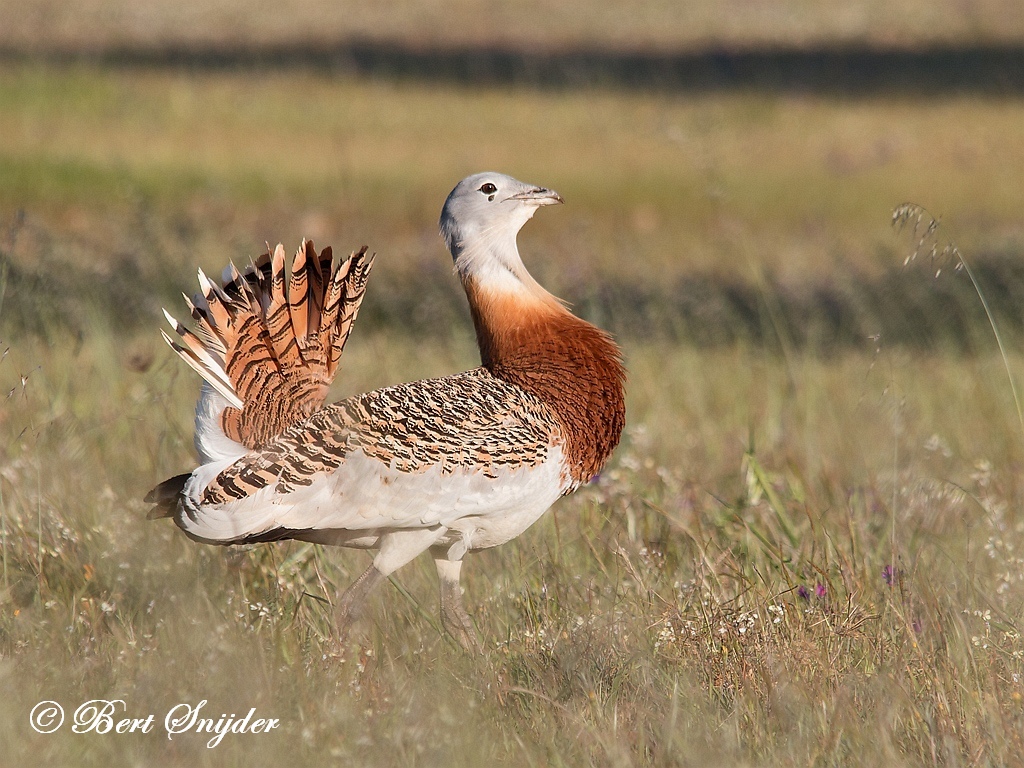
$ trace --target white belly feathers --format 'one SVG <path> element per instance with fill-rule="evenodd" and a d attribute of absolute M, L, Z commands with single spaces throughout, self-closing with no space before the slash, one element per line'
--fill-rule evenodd
<path fill-rule="evenodd" d="M 334 471 L 317 475 L 310 485 L 279 494 L 275 483 L 245 498 L 218 504 L 199 504 L 204 489 L 217 473 L 212 464 L 197 470 L 186 487 L 185 514 L 181 516 L 184 529 L 197 538 L 215 542 L 228 542 L 260 537 L 280 528 L 292 531 L 379 532 L 440 527 L 456 532 L 470 550 L 496 546 L 519 535 L 542 515 L 567 489 L 561 447 L 553 446 L 543 462 L 535 466 L 499 470 L 494 477 L 488 477 L 481 471 L 463 467 L 444 474 L 439 465 L 414 473 L 403 472 L 355 450 Z M 338 543 L 369 547 L 366 537 L 314 535 L 299 538 L 322 540 L 336 538 Z M 449 534 L 442 540 L 454 540 Z"/>

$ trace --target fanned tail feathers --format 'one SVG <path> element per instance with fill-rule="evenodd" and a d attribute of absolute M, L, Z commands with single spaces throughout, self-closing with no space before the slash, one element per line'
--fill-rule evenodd
<path fill-rule="evenodd" d="M 192 331 L 164 311 L 168 321 L 180 338 L 180 344 L 164 333 L 165 341 L 229 404 L 221 411 L 218 424 L 226 437 L 250 449 L 257 448 L 323 405 L 366 290 L 367 278 L 373 262 L 365 246 L 335 265 L 330 246 L 318 254 L 311 241 L 306 240 L 296 254 L 288 277 L 284 247 L 279 244 L 271 255 L 270 249 L 241 273 L 231 264 L 224 272 L 221 286 L 199 271 L 200 294 L 185 299 L 196 326 Z"/>

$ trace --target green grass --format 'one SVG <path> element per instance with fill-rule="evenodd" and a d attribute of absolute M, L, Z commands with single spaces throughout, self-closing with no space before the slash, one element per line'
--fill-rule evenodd
<path fill-rule="evenodd" d="M 1019 101 L 962 97 L 914 102 L 730 95 L 701 97 L 635 96 L 600 92 L 546 93 L 367 83 L 308 76 L 133 74 L 17 68 L 0 71 L 0 167 L 7 182 L 0 189 L 0 212 L 25 206 L 46 225 L 87 235 L 105 218 L 120 232 L 140 207 L 157 209 L 202 230 L 219 230 L 197 255 L 211 269 L 224 261 L 219 246 L 226 230 L 240 253 L 251 253 L 265 239 L 295 242 L 305 234 L 349 248 L 366 243 L 383 254 L 382 268 L 417 269 L 422 261 L 445 258 L 438 241 L 430 236 L 440 203 L 456 179 L 481 168 L 499 168 L 560 190 L 568 201 L 565 209 L 540 217 L 523 237 L 528 260 L 548 283 L 569 274 L 671 278 L 698 270 L 750 279 L 757 270 L 770 270 L 786 280 L 830 271 L 837 261 L 872 271 L 897 263 L 887 213 L 907 199 L 956 216 L 958 243 L 967 251 L 1021 242 L 1014 170 L 1024 159 Z M 548 269 L 544 248 L 560 253 L 559 270 Z M 104 259 L 111 251 L 96 246 L 89 260 Z"/>
<path fill-rule="evenodd" d="M 0 753 L 10 765 L 319 765 L 335 762 L 414 765 L 1019 764 L 1024 756 L 1024 653 L 1018 624 L 1024 602 L 1023 438 L 1001 358 L 981 311 L 958 300 L 929 315 L 896 295 L 882 305 L 894 321 L 911 311 L 920 333 L 825 348 L 796 344 L 774 314 L 789 294 L 867 274 L 945 296 L 929 270 L 893 272 L 914 245 L 889 231 L 891 207 L 910 198 L 945 216 L 944 230 L 966 254 L 1017 250 L 1021 104 L 1017 100 L 851 101 L 736 95 L 693 98 L 463 89 L 286 76 L 252 77 L 15 68 L 0 71 L 0 593 Z M 628 434 L 600 481 L 566 500 L 514 543 L 468 558 L 465 598 L 487 648 L 479 658 L 464 657 L 438 632 L 432 564 L 416 561 L 395 576 L 349 644 L 334 642 L 328 602 L 366 566 L 367 554 L 288 543 L 228 551 L 191 543 L 167 521 L 147 522 L 142 497 L 155 482 L 192 467 L 191 418 L 198 383 L 159 341 L 158 307 L 180 308 L 174 291 L 191 289 L 195 265 L 215 270 L 278 239 L 293 247 L 304 234 L 341 249 L 367 242 L 381 255 L 369 289 L 376 302 L 351 339 L 336 396 L 475 365 L 473 338 L 446 259 L 434 229 L 442 197 L 464 172 L 491 166 L 560 189 L 568 205 L 541 213 L 521 237 L 525 261 L 549 285 L 595 293 L 633 284 L 672 286 L 707 275 L 757 287 L 769 336 L 700 348 L 640 322 L 622 340 L 629 370 Z M 128 716 L 157 715 L 154 734 L 34 734 L 27 717 L 38 700 L 55 699 L 69 710 L 92 698 L 124 699 Z M 167 740 L 160 721 L 171 706 L 204 699 L 212 714 L 248 711 L 282 719 L 280 731 L 228 737 L 213 751 L 194 733 Z M 928 344 L 930 326 L 949 322 L 948 313 L 964 320 L 958 344 Z M 1012 325 L 1020 282 L 989 281 L 1007 309 L 998 320 Z M 1008 369 L 1020 382 L 1024 358 L 1011 347 Z"/>

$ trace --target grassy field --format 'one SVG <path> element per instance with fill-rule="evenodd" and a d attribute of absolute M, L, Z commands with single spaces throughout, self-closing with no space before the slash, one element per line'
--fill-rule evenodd
<path fill-rule="evenodd" d="M 444 252 L 431 230 L 451 181 L 480 168 L 503 168 L 523 178 L 539 179 L 563 192 L 570 205 L 526 230 L 525 243 L 559 250 L 557 270 L 542 259 L 532 265 L 548 282 L 600 276 L 655 282 L 698 271 L 752 278 L 764 270 L 791 281 L 834 270 L 837 261 L 878 273 L 899 264 L 888 212 L 908 199 L 955 218 L 951 234 L 966 252 L 1016 245 L 1022 237 L 1015 196 L 1018 166 L 1024 162 L 1024 105 L 1013 99 L 842 100 L 732 95 L 702 97 L 632 96 L 611 92 L 509 92 L 382 82 L 364 83 L 307 76 L 186 75 L 22 68 L 0 71 L 0 204 L 11 214 L 20 207 L 43 228 L 66 236 L 62 248 L 88 248 L 89 262 L 105 262 L 135 248 L 132 237 L 157 238 L 180 259 L 186 247 L 202 246 L 184 260 L 217 268 L 227 255 L 250 254 L 266 240 L 296 240 L 304 235 L 354 247 L 366 242 L 385 253 L 384 269 L 421 268 Z"/>
<path fill-rule="evenodd" d="M 695 0 L 684 4 L 667 0 L 639 0 L 630 3 L 605 0 L 569 0 L 555 4 L 534 0 L 500 0 L 486 4 L 472 0 L 402 0 L 386 4 L 316 0 L 282 0 L 254 5 L 237 0 L 186 1 L 153 0 L 143 6 L 124 0 L 36 0 L 30 3 L 0 0 L 0 46 L 16 46 L 30 50 L 128 45 L 268 43 L 299 40 L 326 41 L 355 38 L 409 42 L 414 45 L 497 44 L 532 47 L 591 46 L 622 48 L 688 49 L 710 45 L 792 45 L 854 43 L 910 45 L 1018 40 L 1024 29 L 1024 12 L 1015 0 L 850 0 L 840 6 L 815 0 Z"/>
<path fill-rule="evenodd" d="M 1006 315 L 1007 363 L 976 305 L 952 304 L 920 317 L 918 344 L 867 337 L 823 350 L 798 343 L 775 319 L 786 295 L 866 277 L 934 291 L 966 276 L 923 256 L 901 271 L 916 241 L 889 228 L 892 207 L 909 198 L 945 217 L 937 242 L 953 237 L 970 265 L 995 252 L 1017 256 L 1022 235 L 1017 203 L 1024 105 L 1014 99 L 852 100 L 734 95 L 695 98 L 465 89 L 288 75 L 133 73 L 16 67 L 0 70 L 0 494 L 2 559 L 0 621 L 0 762 L 12 765 L 495 764 L 526 765 L 1004 765 L 1024 762 L 1024 648 L 1018 627 L 1024 598 L 1023 431 L 1006 374 L 1024 375 L 1018 326 Z M 192 544 L 168 523 L 147 523 L 141 497 L 154 483 L 192 466 L 191 411 L 199 384 L 162 346 L 156 332 L 160 304 L 176 309 L 197 265 L 213 270 L 262 250 L 264 239 L 294 247 L 305 234 L 341 249 L 367 244 L 381 255 L 370 286 L 374 310 L 359 319 L 336 394 L 463 369 L 476 363 L 472 334 L 434 226 L 444 195 L 463 174 L 490 166 L 560 190 L 567 206 L 541 212 L 520 240 L 533 274 L 602 321 L 602 305 L 589 295 L 620 297 L 634 286 L 743 284 L 758 290 L 770 338 L 700 346 L 662 331 L 673 311 L 635 319 L 621 339 L 629 367 L 628 435 L 600 480 L 562 503 L 516 542 L 469 558 L 465 597 L 487 650 L 466 658 L 439 633 L 433 565 L 417 561 L 396 575 L 351 643 L 334 642 L 328 602 L 365 567 L 368 555 L 290 543 L 228 551 Z M 175 705 L 207 699 L 207 714 L 257 712 L 282 721 L 271 734 L 230 734 L 213 750 L 197 733 L 166 738 L 162 717 Z M 152 734 L 74 734 L 70 717 L 79 703 L 123 698 L 129 717 L 156 716 Z M 28 712 L 44 698 L 62 703 L 70 720 L 51 736 L 31 731 Z M 929 343 L 929 325 L 964 316 L 959 343 Z M 1012 300 L 1024 285 L 1000 286 Z"/>

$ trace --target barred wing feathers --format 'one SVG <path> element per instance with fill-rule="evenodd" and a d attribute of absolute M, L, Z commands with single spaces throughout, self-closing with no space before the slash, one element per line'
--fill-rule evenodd
<path fill-rule="evenodd" d="M 395 529 L 450 525 L 460 517 L 480 515 L 497 519 L 512 512 L 509 525 L 526 525 L 570 487 L 561 446 L 561 429 L 549 408 L 536 398 L 478 368 L 458 375 L 398 385 L 360 395 L 326 407 L 257 450 L 235 461 L 200 468 L 186 487 L 178 523 L 195 538 L 223 543 L 270 539 L 299 531 Z"/>
<path fill-rule="evenodd" d="M 362 301 L 373 260 L 365 247 L 335 265 L 330 247 L 317 254 L 312 241 L 304 241 L 294 258 L 289 277 L 284 248 L 279 244 L 271 255 L 269 250 L 241 273 L 230 264 L 219 286 L 199 270 L 200 293 L 186 301 L 196 327 L 192 331 L 165 312 L 169 323 L 181 339 L 180 343 L 163 334 L 170 345 L 228 404 L 219 413 L 219 427 L 227 438 L 249 449 L 258 448 L 322 407 Z"/>

